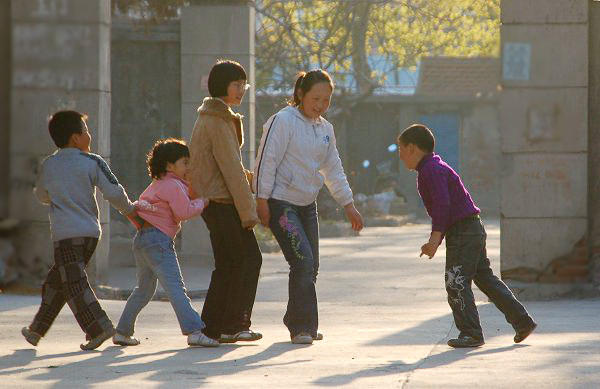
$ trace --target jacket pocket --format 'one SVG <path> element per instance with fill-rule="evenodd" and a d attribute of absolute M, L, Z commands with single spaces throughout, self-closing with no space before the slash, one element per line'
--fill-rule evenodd
<path fill-rule="evenodd" d="M 282 169 L 278 169 L 276 173 L 276 184 L 279 184 L 287 188 L 291 186 L 294 180 L 294 172 L 289 169 L 284 169 L 286 168 Z"/>

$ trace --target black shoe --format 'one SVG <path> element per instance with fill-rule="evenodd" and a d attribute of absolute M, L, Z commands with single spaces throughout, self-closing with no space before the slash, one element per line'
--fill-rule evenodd
<path fill-rule="evenodd" d="M 519 343 L 526 339 L 536 328 L 537 324 L 532 320 L 527 326 L 520 329 L 516 331 L 516 333 L 514 337 L 514 341 L 515 343 Z"/>
<path fill-rule="evenodd" d="M 478 347 L 483 345 L 484 341 L 481 339 L 476 339 L 472 337 L 468 336 L 463 336 L 465 337 L 454 338 L 456 339 L 451 339 L 446 343 L 450 346 L 454 348 L 461 348 Z"/>

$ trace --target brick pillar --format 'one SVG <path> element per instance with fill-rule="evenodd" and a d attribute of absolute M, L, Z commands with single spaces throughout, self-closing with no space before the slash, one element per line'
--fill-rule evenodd
<path fill-rule="evenodd" d="M 244 1 L 225 1 L 218 2 L 209 2 L 205 5 L 197 5 L 183 8 L 181 18 L 181 52 L 182 138 L 189 140 L 197 115 L 196 111 L 202 102 L 203 98 L 209 96 L 207 85 L 208 74 L 217 59 L 234 59 L 243 65 L 247 73 L 248 81 L 253 86 L 247 91 L 241 106 L 234 109 L 244 115 L 245 142 L 242 152 L 244 164 L 249 169 L 253 168 L 255 153 L 255 63 L 254 45 L 255 11 Z M 186 223 L 182 232 L 182 259 L 212 264 L 212 251 L 206 227 L 202 219 L 195 219 Z"/>
<path fill-rule="evenodd" d="M 533 285 L 548 282 L 581 282 L 587 280 L 587 253 L 584 248 L 588 225 L 588 0 L 537 0 L 533 1 L 503 0 L 501 36 L 502 46 L 502 78 L 503 90 L 500 101 L 500 126 L 503 162 L 501 182 L 501 263 L 502 277 L 506 280 L 527 281 Z M 559 41 L 569 43 L 556 45 Z"/>
<path fill-rule="evenodd" d="M 18 241 L 18 251 L 23 261 L 32 269 L 44 272 L 53 261 L 49 231 L 47 208 L 39 204 L 32 193 L 39 162 L 56 148 L 47 131 L 47 119 L 50 114 L 60 109 L 72 109 L 85 112 L 89 115 L 88 125 L 93 137 L 92 150 L 109 160 L 110 155 L 110 68 L 109 64 L 110 44 L 110 0 L 12 0 L 12 72 L 10 158 L 10 216 L 23 221 Z M 96 251 L 95 258 L 96 267 L 90 266 L 91 273 L 97 272 L 97 281 L 102 282 L 108 258 L 109 236 L 109 216 L 107 203 L 99 199 L 103 238 Z"/>

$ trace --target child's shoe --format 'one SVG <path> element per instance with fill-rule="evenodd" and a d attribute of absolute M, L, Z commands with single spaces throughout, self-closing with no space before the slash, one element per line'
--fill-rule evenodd
<path fill-rule="evenodd" d="M 300 332 L 300 333 L 296 335 L 291 338 L 291 342 L 294 344 L 312 344 L 313 342 L 313 337 L 309 334 L 305 332 Z"/>
<path fill-rule="evenodd" d="M 33 345 L 33 346 L 37 346 L 38 343 L 41 337 L 42 336 L 32 331 L 27 327 L 23 327 L 21 331 L 22 335 L 25 337 L 26 341 Z"/>
<path fill-rule="evenodd" d="M 115 335 L 115 330 L 116 329 L 112 328 L 108 330 L 106 330 L 96 337 L 90 339 L 88 343 L 86 344 L 81 344 L 80 347 L 83 350 L 93 350 L 97 348 L 105 341 Z"/>
<path fill-rule="evenodd" d="M 537 325 L 532 319 L 531 322 L 526 326 L 517 330 L 515 335 L 514 338 L 514 343 L 518 343 L 522 342 L 526 338 L 536 329 Z"/>
<path fill-rule="evenodd" d="M 140 344 L 139 340 L 130 336 L 122 335 L 117 332 L 113 337 L 113 342 L 115 345 L 128 346 L 136 346 Z"/>
<path fill-rule="evenodd" d="M 189 335 L 188 334 L 187 342 L 189 346 L 215 347 L 219 347 L 219 341 L 211 338 L 206 335 L 200 331 L 197 331 Z"/>
<path fill-rule="evenodd" d="M 234 343 L 238 341 L 256 341 L 262 339 L 262 334 L 251 330 L 245 330 L 232 335 L 230 334 L 222 334 L 219 340 L 220 343 Z"/>
<path fill-rule="evenodd" d="M 456 348 L 463 348 L 478 347 L 483 345 L 484 343 L 483 339 L 478 339 L 468 336 L 459 336 L 459 338 L 452 339 L 448 340 L 447 344 L 451 347 Z"/>

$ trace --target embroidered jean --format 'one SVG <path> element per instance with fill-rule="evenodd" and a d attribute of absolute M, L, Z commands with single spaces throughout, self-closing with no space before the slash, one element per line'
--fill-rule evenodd
<path fill-rule="evenodd" d="M 174 310 L 180 326 L 181 331 L 185 336 L 201 329 L 205 326 L 198 313 L 192 306 L 186 290 L 172 239 L 157 228 L 147 228 L 138 231 L 134 239 L 133 248 L 137 271 L 137 285 L 129 297 L 117 326 L 117 332 L 127 336 L 133 336 L 136 319 L 142 309 L 147 305 L 154 295 L 159 281 L 165 291 Z"/>
<path fill-rule="evenodd" d="M 463 219 L 454 225 L 446 232 L 446 255 L 445 280 L 448 302 L 451 308 L 456 326 L 460 332 L 460 336 L 470 336 L 477 339 L 483 339 L 483 334 L 471 286 L 472 281 L 505 316 L 506 319 L 516 330 L 529 324 L 532 320 L 527 311 L 510 290 L 498 277 L 493 274 L 486 251 L 486 231 L 478 215 Z"/>
<path fill-rule="evenodd" d="M 42 287 L 42 299 L 40 307 L 30 327 L 32 331 L 44 336 L 47 332 L 63 307 L 67 303 L 81 328 L 89 337 L 99 336 L 102 332 L 112 330 L 113 325 L 106 313 L 101 307 L 94 293 L 89 284 L 85 268 L 91 259 L 99 239 L 88 237 L 61 240 L 54 243 L 54 264 L 50 270 Z"/>
<path fill-rule="evenodd" d="M 201 317 L 206 324 L 203 334 L 217 340 L 221 334 L 233 334 L 251 328 L 251 318 L 262 261 L 262 256 L 253 231 L 242 227 L 239 215 L 233 204 L 224 204 L 211 201 L 202 214 L 209 231 L 215 262 L 215 269 L 212 274 Z"/>
<path fill-rule="evenodd" d="M 287 308 L 283 321 L 289 330 L 292 337 L 302 332 L 310 333 L 315 338 L 318 328 L 318 312 L 316 290 L 315 286 L 319 265 L 319 252 L 318 243 L 319 237 L 317 207 L 315 203 L 304 206 L 298 206 L 281 200 L 269 199 L 270 219 L 270 228 L 279 244 L 290 269 L 289 276 L 288 290 L 289 296 Z"/>

